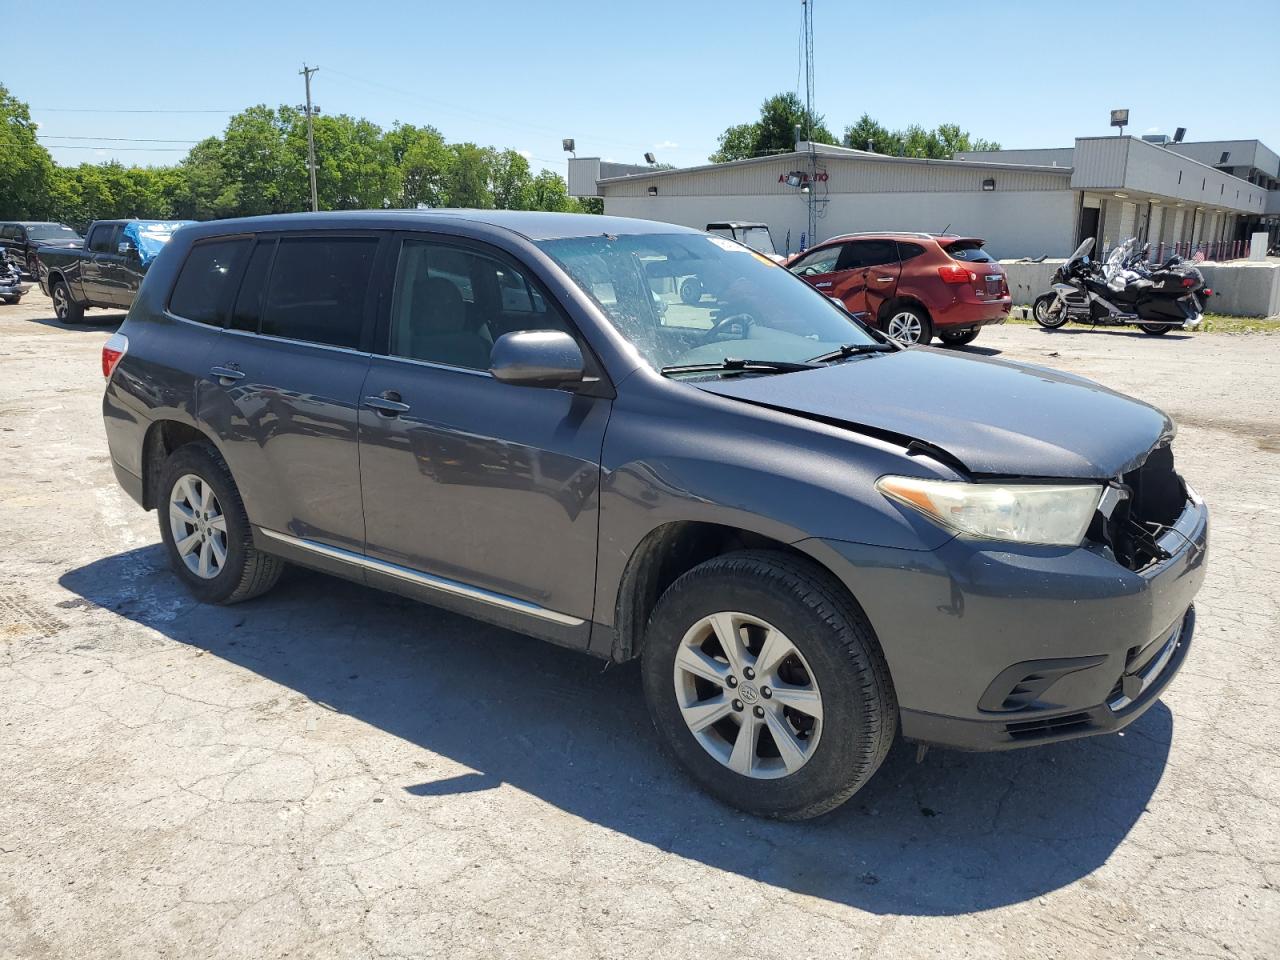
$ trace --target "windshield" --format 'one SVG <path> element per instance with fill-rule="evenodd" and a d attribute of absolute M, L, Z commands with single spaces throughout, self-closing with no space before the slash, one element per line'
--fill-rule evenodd
<path fill-rule="evenodd" d="M 697 363 L 717 363 L 726 359 L 799 362 L 833 351 L 844 345 L 870 345 L 879 343 L 828 298 L 774 262 L 722 237 L 696 234 L 607 235 L 538 241 L 538 246 L 561 265 L 579 287 L 595 301 L 615 327 L 654 369 Z"/>
<path fill-rule="evenodd" d="M 75 240 L 80 239 L 80 235 L 70 227 L 59 224 L 40 224 L 27 227 L 27 233 L 30 240 L 52 240 L 56 239 Z"/>
<path fill-rule="evenodd" d="M 1093 237 L 1087 237 L 1080 245 L 1072 255 L 1070 259 L 1072 261 L 1079 260 L 1087 255 L 1093 248 L 1095 240 Z"/>
<path fill-rule="evenodd" d="M 737 239 L 742 243 L 761 253 L 772 255 L 776 253 L 770 232 L 767 227 L 758 226 L 739 229 Z"/>

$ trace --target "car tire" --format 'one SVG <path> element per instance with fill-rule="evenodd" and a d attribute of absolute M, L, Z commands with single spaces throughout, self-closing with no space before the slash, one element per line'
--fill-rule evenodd
<path fill-rule="evenodd" d="M 1147 323 L 1139 324 L 1141 330 L 1146 334 L 1154 336 L 1159 336 L 1168 333 L 1173 326 L 1169 324 Z"/>
<path fill-rule="evenodd" d="M 84 305 L 75 301 L 65 281 L 59 280 L 54 283 L 51 293 L 56 317 L 60 321 L 67 324 L 73 324 L 82 321 L 84 316 Z"/>
<path fill-rule="evenodd" d="M 21 295 L 18 296 L 14 296 L 2 298 L 4 303 L 10 305 L 18 305 L 21 299 Z"/>
<path fill-rule="evenodd" d="M 228 605 L 262 595 L 276 584 L 284 568 L 284 560 L 258 550 L 253 544 L 249 522 L 238 490 L 222 456 L 208 444 L 196 443 L 181 446 L 168 457 L 161 471 L 158 504 L 159 523 L 163 543 L 175 572 L 199 602 Z"/>
<path fill-rule="evenodd" d="M 703 296 L 704 290 L 702 283 L 697 277 L 688 277 L 679 285 L 679 295 L 682 302 L 687 305 L 697 305 L 701 300 Z"/>
<path fill-rule="evenodd" d="M 1068 316 L 1065 308 L 1056 315 L 1051 315 L 1048 311 L 1050 306 L 1056 299 L 1056 294 L 1048 293 L 1037 297 L 1032 306 L 1032 318 L 1043 328 L 1052 330 L 1059 328 L 1068 322 Z"/>
<path fill-rule="evenodd" d="M 970 330 L 955 333 L 948 331 L 940 331 L 938 335 L 941 342 L 944 346 L 953 347 L 963 346 L 973 342 L 977 337 L 979 333 L 979 328 L 975 328 Z"/>
<path fill-rule="evenodd" d="M 933 331 L 931 320 L 923 310 L 917 307 L 906 305 L 901 305 L 886 313 L 883 323 L 884 332 L 892 339 L 905 346 L 918 346 L 927 345 L 932 341 Z"/>
<path fill-rule="evenodd" d="M 701 787 L 724 802 L 755 815 L 788 820 L 808 819 L 836 808 L 866 784 L 880 766 L 896 735 L 898 709 L 888 669 L 869 621 L 841 585 L 820 568 L 803 559 L 768 551 L 743 551 L 711 559 L 679 577 L 662 595 L 647 625 L 642 656 L 642 675 L 648 710 L 666 749 Z M 718 639 L 723 628 L 743 642 L 732 663 Z M 787 738 L 786 758 L 774 731 Z M 751 672 L 767 657 L 772 663 Z M 777 659 L 779 649 L 793 652 Z"/>

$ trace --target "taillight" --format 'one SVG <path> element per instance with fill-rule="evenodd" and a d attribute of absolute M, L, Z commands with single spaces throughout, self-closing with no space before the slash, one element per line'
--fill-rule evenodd
<path fill-rule="evenodd" d="M 951 263 L 938 268 L 939 275 L 944 282 L 950 284 L 964 284 L 976 282 L 978 276 L 957 263 Z"/>
<path fill-rule="evenodd" d="M 104 378 L 109 380 L 115 369 L 126 354 L 128 349 L 128 338 L 120 333 L 113 333 L 105 342 L 102 348 L 101 364 Z"/>
<path fill-rule="evenodd" d="M 1185 288 L 1190 288 L 1195 286 L 1196 282 L 1195 278 L 1189 277 L 1184 277 L 1182 280 L 1182 286 Z"/>

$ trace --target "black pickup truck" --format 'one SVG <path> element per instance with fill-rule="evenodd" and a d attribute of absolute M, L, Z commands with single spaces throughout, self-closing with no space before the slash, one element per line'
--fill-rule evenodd
<path fill-rule="evenodd" d="M 176 230 L 190 221 L 101 220 L 91 223 L 84 246 L 71 248 L 39 247 L 36 252 L 36 274 L 42 290 L 52 298 L 58 319 L 67 323 L 79 322 L 87 307 L 127 308 L 131 305 L 151 261 Z"/>

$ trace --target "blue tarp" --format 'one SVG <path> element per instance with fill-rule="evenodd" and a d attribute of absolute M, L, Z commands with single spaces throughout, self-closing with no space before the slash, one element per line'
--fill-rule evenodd
<path fill-rule="evenodd" d="M 148 266 L 177 229 L 185 225 L 196 221 L 182 220 L 184 221 L 130 221 L 123 229 L 123 237 L 133 243 L 137 250 L 143 266 Z"/>

